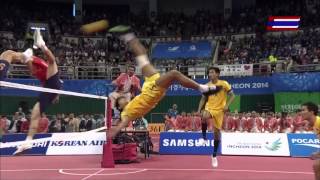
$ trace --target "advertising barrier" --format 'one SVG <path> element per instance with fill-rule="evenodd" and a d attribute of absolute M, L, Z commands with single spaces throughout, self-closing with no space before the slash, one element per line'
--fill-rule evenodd
<path fill-rule="evenodd" d="M 277 134 L 257 133 L 222 133 L 222 154 L 227 155 L 249 155 L 272 156 L 290 156 L 289 148 L 288 143 L 287 134 L 281 133 Z"/>
<path fill-rule="evenodd" d="M 159 153 L 162 154 L 182 154 L 203 155 L 209 155 L 213 153 L 213 147 L 214 143 L 213 138 L 213 134 L 211 133 L 208 134 L 208 140 L 207 144 L 203 145 L 199 145 L 199 140 L 202 136 L 202 134 L 197 132 L 163 132 L 161 133 L 160 134 L 160 139 L 159 146 L 160 148 Z"/>
<path fill-rule="evenodd" d="M 77 136 L 77 133 L 64 133 L 42 134 L 37 134 L 34 139 L 49 137 L 52 139 L 46 141 L 35 143 L 33 144 L 33 148 L 25 152 L 26 155 L 77 155 L 98 154 L 102 154 L 102 147 L 106 140 L 106 133 L 102 132 L 98 133 L 92 133 L 85 136 L 80 136 L 82 135 Z M 27 134 L 9 134 L 3 136 L 2 142 L 12 142 L 25 140 Z M 16 149 L 16 147 L 12 147 L 8 148 L 0 148 L 0 155 L 12 155 Z"/>
<path fill-rule="evenodd" d="M 277 134 L 259 133 L 222 133 L 222 140 L 218 153 L 225 155 L 271 156 L 310 157 L 312 153 L 320 151 L 320 141 L 315 134 L 287 134 L 281 133 Z M 102 154 L 103 145 L 106 141 L 106 134 L 103 132 L 88 134 L 85 136 L 79 135 L 82 133 L 65 133 L 39 134 L 35 135 L 35 139 L 42 138 L 51 138 L 45 141 L 34 143 L 32 149 L 26 151 L 24 155 L 79 155 Z M 213 137 L 213 133 L 208 133 L 208 140 L 206 144 L 202 145 L 198 142 L 202 135 L 200 132 L 160 132 L 159 153 L 161 154 L 208 155 L 212 154 L 214 142 Z M 2 137 L 2 142 L 13 142 L 25 140 L 27 134 L 7 134 Z M 3 148 L 0 147 L 0 156 L 11 156 L 16 149 L 16 147 Z"/>
<path fill-rule="evenodd" d="M 317 152 L 320 150 L 320 141 L 315 134 L 288 134 L 288 139 L 289 143 L 290 151 L 291 156 L 296 157 L 310 157 L 312 153 Z"/>

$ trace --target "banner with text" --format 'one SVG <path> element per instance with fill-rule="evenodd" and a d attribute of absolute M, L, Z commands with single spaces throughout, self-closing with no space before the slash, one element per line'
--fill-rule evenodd
<path fill-rule="evenodd" d="M 165 124 L 163 123 L 152 123 L 148 124 L 148 130 L 150 134 L 160 134 L 160 132 L 163 132 L 165 127 Z"/>
<path fill-rule="evenodd" d="M 306 93 L 308 92 L 298 92 L 300 93 L 292 92 L 289 92 L 285 93 L 275 93 L 275 111 L 278 112 L 295 112 L 301 108 L 301 104 L 305 103 L 306 102 L 313 102 L 320 105 L 320 93 L 318 92 Z"/>
<path fill-rule="evenodd" d="M 199 140 L 202 136 L 202 134 L 197 132 L 162 132 L 160 133 L 159 152 L 161 154 L 182 154 L 203 155 L 209 155 L 213 153 L 213 148 L 214 144 L 213 135 L 212 133 L 208 133 L 208 141 L 206 144 L 202 145 L 200 144 Z"/>
<path fill-rule="evenodd" d="M 190 41 L 186 41 L 182 42 L 175 42 L 157 43 L 153 49 L 152 52 L 152 58 L 158 59 L 179 58 L 207 58 L 211 57 L 212 51 L 212 49 L 211 42 L 207 41 L 192 42 Z"/>
<path fill-rule="evenodd" d="M 230 83 L 235 93 L 239 95 L 246 94 L 272 94 L 276 92 L 320 92 L 320 73 L 302 73 L 298 74 L 292 73 L 294 74 L 275 74 L 272 76 L 263 77 L 251 76 L 239 78 L 225 77 L 222 78 Z M 99 95 L 106 95 L 110 93 L 114 88 L 109 80 L 64 80 L 63 89 L 67 91 L 71 91 L 90 94 Z M 172 96 L 184 96 L 201 95 L 198 91 L 184 87 L 179 84 L 173 84 L 168 88 L 167 95 Z M 38 92 L 8 88 L 0 87 L 0 95 L 13 96 L 36 96 Z M 39 81 L 32 79 L 12 79 L 8 81 L 22 84 L 33 85 L 39 86 Z M 199 83 L 207 83 L 209 79 L 197 79 L 196 81 Z M 141 84 L 144 82 L 142 80 Z"/>
<path fill-rule="evenodd" d="M 320 141 L 316 135 L 314 134 L 288 134 L 288 139 L 289 143 L 290 151 L 291 156 L 296 157 L 309 157 L 313 154 L 311 153 L 318 152 L 320 149 Z"/>
<path fill-rule="evenodd" d="M 42 134 L 36 134 L 35 139 L 43 138 L 48 137 L 52 137 L 49 140 L 41 142 L 34 143 L 32 149 L 26 151 L 24 154 L 29 155 L 75 155 L 98 154 L 102 154 L 103 150 L 103 145 L 106 141 L 106 135 L 104 132 L 94 133 L 88 134 L 85 136 L 79 134 L 77 137 L 77 133 L 64 133 Z M 7 134 L 2 137 L 2 142 L 11 142 L 22 141 L 26 139 L 26 134 Z M 17 147 L 11 147 L 9 148 L 0 148 L 0 154 L 5 156 L 12 155 L 16 148 Z"/>
<path fill-rule="evenodd" d="M 253 74 L 253 64 L 237 64 L 233 65 L 218 65 L 218 66 L 220 69 L 220 76 L 252 76 Z"/>
<path fill-rule="evenodd" d="M 273 156 L 290 156 L 287 134 L 281 134 L 283 133 L 275 134 L 253 133 L 222 133 L 222 154 L 227 155 L 250 155 Z"/>

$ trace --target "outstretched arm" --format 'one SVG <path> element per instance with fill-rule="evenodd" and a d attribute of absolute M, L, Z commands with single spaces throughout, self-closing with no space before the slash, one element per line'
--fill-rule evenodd
<path fill-rule="evenodd" d="M 232 104 L 232 102 L 233 102 L 235 98 L 235 93 L 234 95 L 233 91 L 230 91 L 228 94 L 228 100 L 224 108 L 224 111 L 227 111 L 229 108 L 230 104 Z"/>
<path fill-rule="evenodd" d="M 206 102 L 207 102 L 207 98 L 209 97 L 202 95 L 201 99 L 199 103 L 198 109 L 198 113 L 200 113 L 202 109 L 203 109 Z"/>

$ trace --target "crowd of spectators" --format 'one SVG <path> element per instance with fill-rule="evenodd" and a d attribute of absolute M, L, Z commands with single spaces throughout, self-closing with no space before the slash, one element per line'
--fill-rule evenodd
<path fill-rule="evenodd" d="M 232 39 L 230 41 L 222 40 L 222 47 L 220 50 L 220 59 L 222 63 L 233 64 L 245 64 L 258 63 L 262 61 L 267 61 L 270 55 L 274 56 L 278 59 L 283 60 L 288 64 L 290 63 L 294 65 L 318 64 L 320 57 L 320 29 L 316 29 L 310 28 L 311 29 L 306 29 L 302 32 L 298 32 L 293 34 L 287 34 L 282 33 L 279 35 L 270 35 L 264 34 L 260 36 L 251 36 L 242 38 L 238 40 Z M 228 45 L 231 43 L 233 45 Z"/>
<path fill-rule="evenodd" d="M 235 113 L 227 112 L 225 114 L 222 129 L 223 132 L 236 132 L 259 133 L 312 133 L 313 129 L 308 121 L 303 120 L 302 116 L 298 113 L 288 113 L 284 112 L 282 113 L 266 112 L 260 113 L 254 111 L 250 112 L 240 112 L 242 113 L 234 112 Z M 189 113 L 183 112 L 179 113 L 177 105 L 173 103 L 173 105 L 164 116 L 165 130 L 166 131 L 186 132 L 193 131 L 201 131 L 201 117 L 200 113 L 195 112 Z M 212 130 L 212 124 L 209 124 L 209 130 Z"/>
<path fill-rule="evenodd" d="M 71 132 L 81 132 L 88 131 L 104 126 L 105 122 L 104 115 L 100 114 L 80 114 L 76 116 L 74 113 L 66 114 L 62 113 L 48 116 L 44 113 L 42 113 L 41 118 L 39 122 L 39 126 L 37 130 L 38 133 L 48 133 Z M 9 133 L 28 133 L 31 118 L 31 114 L 26 114 L 22 112 L 20 107 L 20 111 L 15 112 L 14 116 L 8 116 L 4 115 L 0 116 L 0 126 L 1 130 L 4 134 Z"/>
<path fill-rule="evenodd" d="M 289 114 L 283 113 L 274 113 L 272 112 L 260 113 L 254 112 L 233 113 L 229 113 L 231 112 L 225 114 L 222 129 L 223 132 L 231 132 L 264 133 L 312 133 L 313 130 L 308 121 L 304 121 L 299 113 L 293 113 Z M 199 113 L 194 112 L 190 113 L 183 112 L 175 117 L 168 114 L 164 115 L 165 126 L 165 130 L 168 131 L 184 132 L 193 131 L 201 131 L 201 117 Z M 212 130 L 211 124 L 209 124 L 209 130 Z"/>

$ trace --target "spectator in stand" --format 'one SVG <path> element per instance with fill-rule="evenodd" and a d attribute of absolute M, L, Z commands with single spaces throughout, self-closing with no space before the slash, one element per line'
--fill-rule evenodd
<path fill-rule="evenodd" d="M 20 106 L 18 109 L 18 113 L 25 117 L 25 113 L 24 113 L 22 108 Z"/>
<path fill-rule="evenodd" d="M 77 118 L 75 118 L 73 113 L 70 113 L 68 118 L 65 118 L 64 121 L 66 124 L 66 132 L 79 132 L 79 128 L 80 120 Z"/>
<path fill-rule="evenodd" d="M 98 117 L 96 123 L 96 128 L 99 128 L 105 125 L 105 119 L 103 114 L 102 114 L 98 115 Z"/>
<path fill-rule="evenodd" d="M 253 128 L 251 132 L 258 133 L 263 133 L 264 131 L 264 126 L 263 121 L 258 112 L 257 114 L 254 110 L 252 113 L 251 119 L 253 122 Z"/>
<path fill-rule="evenodd" d="M 236 127 L 236 121 L 232 113 L 228 112 L 226 112 L 224 116 L 223 127 L 223 128 L 225 132 L 234 132 Z"/>
<path fill-rule="evenodd" d="M 9 133 L 16 133 L 17 131 L 16 127 L 17 125 L 18 120 L 19 122 L 19 114 L 20 113 L 16 112 L 15 113 L 12 120 L 11 124 L 9 128 Z"/>
<path fill-rule="evenodd" d="M 49 128 L 48 129 L 50 133 L 62 132 L 61 131 L 62 123 L 60 117 L 58 120 L 57 116 L 52 116 L 52 119 L 49 125 Z"/>
<path fill-rule="evenodd" d="M 87 114 L 80 122 L 79 128 L 80 132 L 89 131 L 92 129 L 92 121 L 91 117 Z"/>
<path fill-rule="evenodd" d="M 187 123 L 186 116 L 186 112 L 182 112 L 180 116 L 179 114 L 176 119 L 176 127 L 178 131 L 187 131 Z"/>
<path fill-rule="evenodd" d="M 91 130 L 94 129 L 98 128 L 97 127 L 97 122 L 94 115 L 90 115 L 90 118 L 92 122 Z"/>
<path fill-rule="evenodd" d="M 116 86 L 116 90 L 108 95 L 111 101 L 113 109 L 115 104 L 114 104 L 116 99 L 121 96 L 124 96 L 129 102 L 136 94 L 137 93 L 141 91 L 141 86 L 139 78 L 134 74 L 135 72 L 135 66 L 131 65 L 127 67 L 127 69 L 126 73 L 122 73 L 118 76 L 116 80 L 112 81 L 112 84 Z"/>
<path fill-rule="evenodd" d="M 39 133 L 46 133 L 48 132 L 49 124 L 49 120 L 44 112 L 41 114 L 41 117 L 39 121 L 39 125 L 37 131 Z"/>
<path fill-rule="evenodd" d="M 21 129 L 20 131 L 23 133 L 28 133 L 29 127 L 30 125 L 31 115 L 28 115 L 27 118 L 23 118 L 22 120 Z"/>
<path fill-rule="evenodd" d="M 253 128 L 253 121 L 251 119 L 251 113 L 247 113 L 244 115 L 243 128 L 243 132 L 251 132 L 251 131 Z"/>
<path fill-rule="evenodd" d="M 177 104 L 173 104 L 172 106 L 173 107 L 169 109 L 167 114 L 172 117 L 175 118 L 177 117 L 178 113 L 177 107 L 178 108 Z"/>
<path fill-rule="evenodd" d="M 242 114 L 244 113 L 237 113 L 239 114 L 235 114 L 236 126 L 235 128 L 236 132 L 243 132 L 245 128 L 246 117 Z"/>
<path fill-rule="evenodd" d="M 292 133 L 293 131 L 293 120 L 291 116 L 289 116 L 287 112 L 282 112 L 281 114 L 281 118 L 279 124 L 279 132 L 282 133 Z"/>
<path fill-rule="evenodd" d="M 306 131 L 307 122 L 304 120 L 301 114 L 302 113 L 298 111 L 295 117 L 294 118 L 293 122 L 294 130 L 293 129 L 294 133 L 305 133 Z"/>
<path fill-rule="evenodd" d="M 27 120 L 26 119 L 24 115 L 25 114 L 19 113 L 19 115 L 18 120 L 16 124 L 16 128 L 17 132 L 16 130 L 17 133 L 21 133 L 21 129 L 22 125 L 23 122 Z"/>
<path fill-rule="evenodd" d="M 269 113 L 268 112 L 267 117 L 264 124 L 264 129 L 266 133 L 278 133 L 278 122 L 276 118 L 273 113 Z"/>
<path fill-rule="evenodd" d="M 191 126 L 191 130 L 194 131 L 201 131 L 201 116 L 200 114 L 196 112 L 192 112 Z"/>
<path fill-rule="evenodd" d="M 3 135 L 7 133 L 6 124 L 5 116 L 0 116 L 0 140 L 2 136 Z"/>
<path fill-rule="evenodd" d="M 1 128 L 0 132 L 2 131 L 3 134 L 5 134 L 9 132 L 10 131 L 8 131 L 11 124 L 11 121 L 7 118 L 8 117 L 4 115 L 1 117 L 0 115 L 0 122 L 1 120 L 0 124 Z"/>
<path fill-rule="evenodd" d="M 175 118 L 171 117 L 170 115 L 166 114 L 165 116 L 164 114 L 165 126 L 165 131 L 173 131 L 171 130 L 175 131 L 176 129 L 176 127 Z"/>
<path fill-rule="evenodd" d="M 185 122 L 186 126 L 185 131 L 192 131 L 193 129 L 193 125 L 191 113 L 187 113 L 187 114 L 184 120 L 185 120 Z"/>

